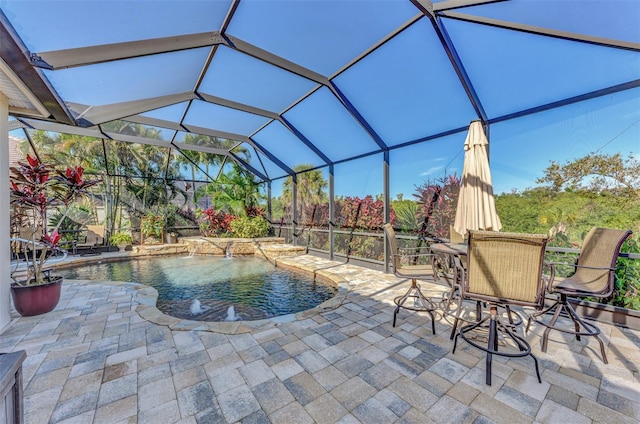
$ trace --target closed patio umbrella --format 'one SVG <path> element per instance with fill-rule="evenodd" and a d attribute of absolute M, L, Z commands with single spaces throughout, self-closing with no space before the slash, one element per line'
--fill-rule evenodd
<path fill-rule="evenodd" d="M 469 230 L 480 230 L 499 231 L 502 226 L 496 210 L 487 151 L 488 141 L 480 121 L 472 121 L 464 144 L 465 154 L 461 183 L 454 225 L 455 231 L 464 235 Z"/>

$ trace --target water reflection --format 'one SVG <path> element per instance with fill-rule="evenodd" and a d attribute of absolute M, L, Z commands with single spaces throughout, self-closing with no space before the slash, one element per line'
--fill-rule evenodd
<path fill-rule="evenodd" d="M 303 275 L 273 267 L 269 262 L 253 257 L 235 257 L 231 259 L 207 256 L 183 257 L 179 255 L 94 264 L 60 271 L 66 279 L 82 279 L 100 281 L 116 281 L 137 282 L 157 288 L 159 295 L 157 307 L 165 313 L 181 318 L 209 321 L 225 321 L 230 306 L 235 307 L 235 314 L 246 320 L 262 319 L 294 313 L 312 308 L 334 296 L 337 291 L 333 286 L 317 282 Z M 198 314 L 190 313 L 195 299 L 199 302 Z"/>

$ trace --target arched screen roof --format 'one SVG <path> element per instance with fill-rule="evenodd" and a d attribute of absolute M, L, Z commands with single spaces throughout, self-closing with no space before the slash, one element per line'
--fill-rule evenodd
<path fill-rule="evenodd" d="M 61 99 L 69 120 L 59 113 L 39 122 L 13 108 L 22 125 L 68 133 L 81 132 L 123 141 L 145 142 L 104 127 L 114 121 L 129 121 L 162 130 L 162 139 L 152 141 L 174 149 L 197 149 L 186 135 L 195 132 L 211 141 L 198 144 L 197 150 L 230 156 L 266 181 L 290 175 L 296 165 L 326 166 L 464 132 L 471 120 L 479 119 L 489 126 L 521 117 L 627 91 L 637 105 L 640 80 L 640 2 L 622 0 L 598 1 L 471 0 L 261 1 L 246 0 L 85 2 L 2 0 L 2 27 L 11 27 L 24 44 L 32 64 L 38 67 Z M 233 152 L 239 145 L 253 154 L 241 158 Z M 2 57 L 11 66 L 10 54 Z"/>

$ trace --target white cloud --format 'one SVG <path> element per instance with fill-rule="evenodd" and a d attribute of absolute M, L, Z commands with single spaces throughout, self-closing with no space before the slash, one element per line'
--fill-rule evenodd
<path fill-rule="evenodd" d="M 421 176 L 429 176 L 433 174 L 437 173 L 444 169 L 444 167 L 442 166 L 434 166 L 424 171 L 419 174 Z"/>

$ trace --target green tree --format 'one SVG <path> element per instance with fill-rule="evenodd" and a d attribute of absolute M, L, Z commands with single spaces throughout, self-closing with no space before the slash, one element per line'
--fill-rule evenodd
<path fill-rule="evenodd" d="M 549 184 L 553 191 L 586 189 L 599 194 L 604 191 L 613 191 L 624 197 L 636 199 L 640 197 L 640 162 L 630 154 L 625 160 L 620 153 L 612 154 L 599 154 L 594 153 L 562 164 L 552 161 L 550 166 L 546 168 L 544 177 L 537 180 L 538 184 Z"/>
<path fill-rule="evenodd" d="M 310 164 L 299 164 L 292 169 L 296 172 L 297 186 L 297 208 L 298 222 L 303 223 L 308 222 L 311 218 L 309 215 L 314 205 L 320 205 L 328 202 L 328 196 L 326 192 L 328 183 L 320 170 L 316 170 L 304 171 L 314 166 Z M 291 211 L 293 184 L 293 177 L 287 177 L 283 183 L 282 188 L 282 204 L 285 205 L 285 210 Z"/>
<path fill-rule="evenodd" d="M 221 167 L 225 161 L 225 156 L 207 152 L 202 152 L 195 150 L 189 150 L 185 148 L 180 150 L 180 154 L 176 154 L 176 162 L 179 167 L 186 167 L 190 170 L 192 186 L 194 188 L 191 192 L 191 198 L 194 209 L 198 198 L 198 194 L 202 195 L 204 192 L 196 193 L 195 187 L 196 177 L 200 172 L 204 172 L 207 176 L 212 177 L 211 172 L 211 167 Z M 238 143 L 231 140 L 218 138 L 199 134 L 185 134 L 184 141 L 185 145 L 212 147 L 229 149 Z"/>
<path fill-rule="evenodd" d="M 149 212 L 164 213 L 164 209 L 170 200 L 182 195 L 186 198 L 186 193 L 175 184 L 179 174 L 179 170 L 169 162 L 169 148 L 147 144 L 130 143 L 115 141 L 109 141 L 107 145 L 108 169 L 112 174 L 124 177 L 124 187 L 131 196 L 127 201 L 128 205 L 143 214 Z M 104 130 L 121 134 L 151 139 L 162 139 L 161 132 L 155 128 L 120 120 L 116 120 L 102 125 Z"/>
<path fill-rule="evenodd" d="M 415 233 L 419 230 L 423 220 L 420 217 L 422 209 L 420 204 L 411 200 L 404 200 L 400 199 L 391 202 L 392 208 L 395 212 L 396 218 L 396 227 L 400 229 L 402 233 Z"/>
<path fill-rule="evenodd" d="M 211 198 L 215 209 L 230 212 L 237 216 L 243 216 L 248 209 L 259 206 L 264 198 L 260 190 L 261 186 L 261 182 L 256 179 L 255 175 L 234 162 L 230 170 L 219 176 L 218 180 L 203 186 L 202 191 Z"/>

